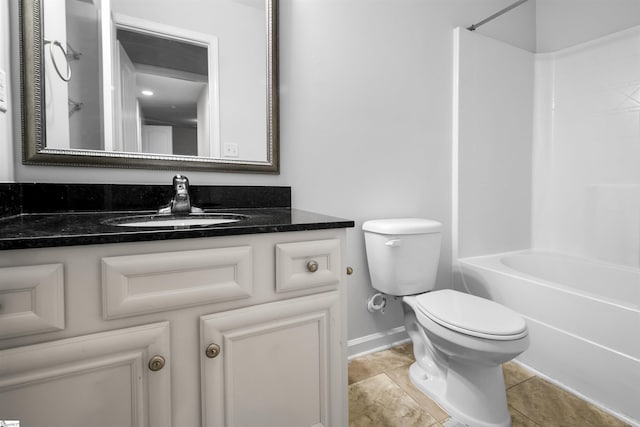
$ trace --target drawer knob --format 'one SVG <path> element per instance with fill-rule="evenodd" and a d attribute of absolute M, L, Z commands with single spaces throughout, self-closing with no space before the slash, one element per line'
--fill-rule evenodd
<path fill-rule="evenodd" d="M 312 273 L 316 272 L 317 271 L 319 266 L 317 261 L 313 260 L 312 260 L 308 262 L 306 266 L 308 271 Z"/>
<path fill-rule="evenodd" d="M 353 268 L 351 266 L 347 266 L 346 269 L 346 274 L 348 275 L 352 275 L 353 273 Z"/>
<path fill-rule="evenodd" d="M 155 372 L 160 370 L 164 367 L 166 362 L 164 358 L 165 357 L 163 357 L 159 355 L 154 355 L 149 361 L 148 366 L 151 371 Z"/>
<path fill-rule="evenodd" d="M 218 356 L 220 354 L 221 350 L 220 346 L 218 344 L 212 343 L 206 349 L 205 353 L 208 358 L 214 358 Z"/>

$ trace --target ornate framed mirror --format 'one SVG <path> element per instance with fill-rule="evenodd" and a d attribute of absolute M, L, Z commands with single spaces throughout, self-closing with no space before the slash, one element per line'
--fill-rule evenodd
<path fill-rule="evenodd" d="M 212 2 L 188 0 L 20 0 L 20 26 L 23 163 L 31 165 L 50 165 L 275 173 L 279 173 L 277 0 L 223 0 Z"/>

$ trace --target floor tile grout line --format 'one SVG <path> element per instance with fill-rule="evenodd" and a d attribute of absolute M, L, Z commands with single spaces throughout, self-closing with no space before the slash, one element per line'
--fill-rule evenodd
<path fill-rule="evenodd" d="M 411 395 L 406 391 L 402 384 L 401 384 L 396 381 L 390 376 L 385 372 L 385 376 L 398 386 L 400 390 L 419 406 L 421 406 L 419 402 Z M 437 421 L 437 418 L 431 414 L 428 410 L 427 412 Z"/>
<path fill-rule="evenodd" d="M 384 375 L 396 385 L 403 393 L 407 397 L 413 401 L 418 406 L 428 414 L 436 421 L 432 424 L 428 427 L 430 427 L 443 424 L 441 422 L 450 418 L 447 413 L 447 419 L 441 420 L 434 414 L 429 411 L 420 404 L 411 394 L 407 392 L 403 385 L 394 380 L 391 376 L 390 377 L 385 370 Z M 434 402 L 434 404 L 438 404 Z M 444 410 L 441 411 L 445 412 Z"/>
<path fill-rule="evenodd" d="M 405 394 L 426 412 L 435 420 L 437 424 L 442 422 L 443 420 L 439 419 L 439 417 L 428 410 L 421 405 L 405 388 L 402 384 L 395 381 L 393 377 L 389 376 L 385 370 L 384 374 L 395 384 L 402 390 L 404 394 Z M 436 402 L 432 402 L 442 410 L 442 412 L 446 414 L 446 411 L 439 406 Z M 450 418 L 448 414 L 447 415 L 446 419 Z M 410 366 L 409 364 L 405 366 Z"/>
<path fill-rule="evenodd" d="M 538 423 L 538 420 L 526 414 L 526 413 L 519 409 L 510 402 L 507 395 L 508 406 L 519 414 L 523 417 L 530 421 L 536 426 L 541 427 L 542 425 Z M 534 375 L 506 389 L 505 393 L 506 392 L 519 386 L 536 379 L 537 377 Z"/>
<path fill-rule="evenodd" d="M 516 408 L 512 405 L 510 404 L 508 405 L 510 409 L 516 412 L 522 417 L 523 417 L 532 423 L 537 427 L 542 427 L 542 425 L 538 423 L 535 419 L 533 419 Z"/>
<path fill-rule="evenodd" d="M 527 382 L 537 377 L 534 375 L 520 381 L 515 384 L 510 385 L 510 386 L 505 388 L 505 390 L 511 390 L 511 389 Z"/>

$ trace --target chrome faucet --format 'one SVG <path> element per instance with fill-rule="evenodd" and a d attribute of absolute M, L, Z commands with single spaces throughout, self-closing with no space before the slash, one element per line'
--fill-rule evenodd
<path fill-rule="evenodd" d="M 189 189 L 189 182 L 187 177 L 182 175 L 174 175 L 173 182 L 174 195 L 169 204 L 159 209 L 158 214 L 164 214 L 187 215 L 191 213 L 202 213 L 203 210 L 191 204 Z"/>

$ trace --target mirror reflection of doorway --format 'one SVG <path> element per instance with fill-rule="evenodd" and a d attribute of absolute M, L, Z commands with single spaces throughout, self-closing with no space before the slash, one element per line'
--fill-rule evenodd
<path fill-rule="evenodd" d="M 199 155 L 209 156 L 211 153 L 200 153 L 207 144 L 198 144 L 198 135 L 205 136 L 205 132 L 199 132 L 199 128 L 208 129 L 208 80 L 208 49 L 204 47 L 135 30 L 118 28 L 116 32 L 117 36 L 119 73 L 117 77 L 119 90 L 116 96 L 116 119 L 117 135 L 122 143 L 117 145 L 124 151 L 164 154 Z"/>

